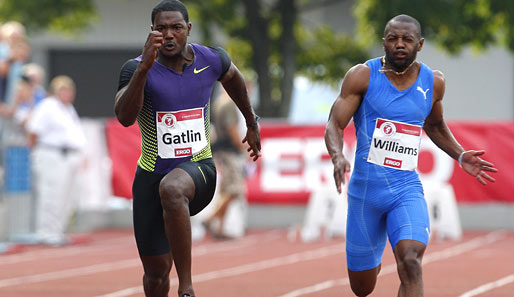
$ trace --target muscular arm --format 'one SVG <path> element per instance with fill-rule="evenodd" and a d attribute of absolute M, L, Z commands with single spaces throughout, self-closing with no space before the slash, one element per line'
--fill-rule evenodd
<path fill-rule="evenodd" d="M 248 95 L 244 79 L 242 75 L 236 66 L 232 62 L 228 70 L 220 81 L 228 94 L 237 106 L 245 118 L 247 124 L 255 123 L 255 114 L 251 105 Z"/>
<path fill-rule="evenodd" d="M 334 166 L 334 178 L 338 192 L 341 193 L 341 183 L 345 183 L 345 172 L 350 171 L 350 164 L 344 156 L 342 152 L 343 148 L 343 137 L 345 128 L 359 107 L 368 87 L 370 71 L 366 65 L 360 64 L 351 68 L 346 75 L 343 81 L 340 93 L 336 99 L 331 109 L 328 122 L 326 126 L 325 135 L 325 140 L 326 146 Z"/>
<path fill-rule="evenodd" d="M 142 108 L 143 104 L 143 99 L 144 87 L 148 71 L 143 70 L 138 66 L 128 85 L 118 91 L 115 98 L 115 112 L 118 120 L 123 126 L 127 127 L 133 124 Z"/>
<path fill-rule="evenodd" d="M 153 30 L 149 35 L 145 44 L 142 55 L 142 60 L 138 65 L 128 84 L 119 90 L 116 95 L 114 109 L 118 120 L 122 125 L 126 127 L 131 125 L 135 122 L 137 117 L 143 106 L 144 88 L 148 72 L 152 66 L 157 55 L 157 51 L 162 45 L 163 40 L 162 33 Z"/>
<path fill-rule="evenodd" d="M 256 116 L 250 103 L 244 79 L 241 73 L 235 65 L 232 62 L 229 68 L 220 81 L 227 92 L 245 118 L 247 127 L 247 133 L 242 142 L 248 142 L 249 146 L 250 158 L 251 156 L 255 162 L 260 156 L 261 145 L 260 140 L 260 134 L 256 120 Z"/>
<path fill-rule="evenodd" d="M 443 74 L 439 71 L 434 71 L 434 80 L 433 103 L 431 112 L 425 121 L 424 130 L 432 141 L 441 149 L 454 159 L 458 160 L 460 155 L 463 154 L 459 165 L 469 174 L 477 178 L 479 182 L 485 185 L 487 180 L 492 182 L 496 181 L 484 171 L 493 172 L 498 172 L 492 163 L 483 160 L 479 157 L 486 152 L 482 150 L 478 151 L 473 150 L 467 151 L 459 144 L 444 121 L 443 114 L 442 100 L 444 95 L 445 87 L 445 82 Z"/>
<path fill-rule="evenodd" d="M 443 116 L 443 110 L 442 101 L 445 90 L 445 80 L 443 74 L 439 71 L 434 71 L 434 80 L 433 103 L 431 112 L 425 121 L 424 130 L 429 137 L 435 144 L 452 158 L 457 160 L 459 156 L 464 150 L 454 137 L 445 122 Z"/>

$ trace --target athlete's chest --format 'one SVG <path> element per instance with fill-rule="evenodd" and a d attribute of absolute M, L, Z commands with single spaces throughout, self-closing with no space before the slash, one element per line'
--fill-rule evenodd
<path fill-rule="evenodd" d="M 366 99 L 372 110 L 376 111 L 383 118 L 399 121 L 404 121 L 410 123 L 418 123 L 423 122 L 428 115 L 432 104 L 432 87 L 429 82 L 419 78 L 411 86 L 406 89 L 401 91 L 389 82 L 384 80 L 378 82 L 374 90 Z"/>
<path fill-rule="evenodd" d="M 184 69 L 183 73 L 179 74 L 171 69 L 158 65 L 160 67 L 154 67 L 148 76 L 145 88 L 145 97 L 150 100 L 154 109 L 164 111 L 172 111 L 205 106 L 208 102 L 214 85 L 217 79 L 214 69 L 209 65 L 202 66 L 208 63 L 194 63 Z"/>

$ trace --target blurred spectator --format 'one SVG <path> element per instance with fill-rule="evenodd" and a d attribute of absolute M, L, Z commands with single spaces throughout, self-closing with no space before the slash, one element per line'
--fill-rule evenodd
<path fill-rule="evenodd" d="M 39 65 L 35 63 L 28 63 L 30 64 L 25 64 L 22 70 L 22 75 L 28 78 L 28 82 L 29 81 L 33 88 L 34 105 L 37 105 L 41 100 L 47 96 L 47 92 L 43 85 L 45 76 L 45 72 L 43 68 Z"/>
<path fill-rule="evenodd" d="M 25 107 L 33 105 L 34 91 L 32 84 L 30 82 L 28 77 L 22 75 L 20 82 L 18 82 L 14 95 L 14 101 L 12 105 L 4 104 L 0 105 L 0 115 L 6 118 L 10 118 L 14 117 L 18 109 L 21 107 L 25 108 Z"/>
<path fill-rule="evenodd" d="M 26 145 L 26 138 L 23 129 L 12 120 L 20 103 L 25 100 L 24 91 L 31 87 L 27 85 L 19 86 L 23 65 L 30 55 L 30 48 L 27 42 L 26 37 L 25 29 L 23 25 L 17 22 L 8 22 L 0 26 L 0 142 L 0 172 L 3 172 L 4 164 L 15 160 L 13 159 L 7 159 L 7 155 L 18 158 L 25 154 L 28 160 L 28 151 L 21 153 L 24 150 L 10 150 L 10 148 L 23 147 Z M 9 151 L 14 152 L 19 152 L 14 155 L 8 153 Z M 9 175 L 14 179 L 18 176 L 11 174 Z M 0 195 L 3 195 L 3 187 Z"/>
<path fill-rule="evenodd" d="M 58 76 L 51 81 L 50 86 L 52 96 L 43 99 L 41 103 L 36 106 L 33 112 L 29 117 L 26 126 L 29 133 L 29 145 L 33 147 L 32 164 L 36 201 L 36 234 L 39 242 L 45 244 L 58 245 L 67 244 L 69 240 L 65 233 L 75 202 L 75 196 L 72 191 L 77 181 L 77 173 L 83 160 L 83 151 L 85 147 L 85 136 L 77 113 L 73 105 L 75 97 L 75 85 L 71 78 L 64 76 Z"/>
<path fill-rule="evenodd" d="M 17 85 L 21 77 L 22 69 L 23 65 L 30 55 L 30 47 L 26 39 L 26 35 L 24 26 L 17 22 L 12 21 L 4 24 L 0 27 L 0 76 L 2 80 L 2 91 L 0 101 L 9 105 L 13 103 Z"/>
<path fill-rule="evenodd" d="M 215 140 L 212 146 L 214 160 L 221 180 L 220 181 L 218 190 L 219 196 L 216 208 L 210 217 L 203 223 L 206 229 L 216 238 L 222 239 L 227 237 L 223 232 L 223 224 L 227 210 L 231 202 L 239 198 L 244 197 L 246 193 L 245 184 L 245 158 L 243 153 L 245 148 L 242 142 L 243 137 L 240 133 L 239 124 L 240 118 L 238 109 L 227 93 L 223 91 L 222 95 L 217 98 L 213 105 L 213 120 L 215 131 Z M 215 220 L 217 223 L 216 228 L 213 228 Z"/>
<path fill-rule="evenodd" d="M 37 63 L 25 64 L 22 70 L 22 74 L 20 82 L 19 81 L 15 95 L 14 106 L 6 108 L 7 112 L 6 114 L 12 113 L 15 124 L 24 127 L 27 120 L 35 106 L 43 100 L 47 95 L 45 88 L 42 85 L 44 78 L 44 70 Z"/>
<path fill-rule="evenodd" d="M 34 87 L 30 80 L 27 76 L 22 76 L 22 78 L 18 84 L 17 89 L 15 94 L 15 98 L 14 105 L 9 109 L 9 113 L 11 113 L 15 124 L 24 127 L 27 120 L 34 106 Z"/>
<path fill-rule="evenodd" d="M 1 149 L 11 146 L 25 145 L 25 134 L 19 126 L 13 123 L 12 119 L 18 107 L 20 98 L 24 94 L 17 94 L 30 87 L 26 85 L 19 87 L 22 76 L 22 69 L 23 65 L 30 55 L 30 47 L 26 39 L 26 35 L 24 26 L 17 22 L 11 21 L 0 26 L 0 121 L 0 137 L 2 145 Z M 2 165 L 5 160 L 2 160 Z"/>

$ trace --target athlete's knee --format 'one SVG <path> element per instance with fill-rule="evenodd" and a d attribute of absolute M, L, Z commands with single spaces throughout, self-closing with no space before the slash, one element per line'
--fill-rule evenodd
<path fill-rule="evenodd" d="M 161 274 L 153 274 L 145 273 L 143 277 L 143 283 L 146 290 L 152 292 L 156 290 L 161 292 L 163 288 L 167 292 L 166 288 L 170 289 L 169 288 L 170 284 L 169 275 L 169 273 L 165 275 Z"/>
<path fill-rule="evenodd" d="M 374 289 L 374 285 L 372 286 L 355 285 L 351 283 L 351 288 L 355 295 L 359 297 L 363 297 L 367 296 L 372 293 Z"/>
<path fill-rule="evenodd" d="M 182 186 L 175 182 L 170 182 L 169 180 L 163 179 L 160 183 L 159 187 L 159 191 L 161 199 L 161 203 L 164 210 L 173 210 L 184 206 L 189 202 Z"/>
<path fill-rule="evenodd" d="M 421 258 L 417 251 L 412 250 L 405 253 L 399 257 L 398 262 L 398 270 L 401 276 L 403 274 L 402 282 L 415 282 L 419 280 L 422 275 L 422 271 Z"/>
<path fill-rule="evenodd" d="M 145 266 L 145 272 L 143 276 L 143 282 L 146 289 L 150 289 L 151 291 L 155 290 L 160 291 L 160 289 L 169 287 L 169 276 L 171 269 L 171 265 L 167 265 L 163 262 L 157 267 L 151 267 L 148 265 Z"/>
<path fill-rule="evenodd" d="M 352 290 L 356 296 L 362 297 L 367 296 L 372 293 L 375 287 L 376 283 L 377 275 L 380 267 L 369 271 L 363 272 L 349 272 L 350 285 Z"/>
<path fill-rule="evenodd" d="M 352 290 L 356 296 L 360 297 L 364 297 L 367 296 L 372 293 L 372 292 L 374 288 L 357 288 L 353 286 L 352 285 Z"/>

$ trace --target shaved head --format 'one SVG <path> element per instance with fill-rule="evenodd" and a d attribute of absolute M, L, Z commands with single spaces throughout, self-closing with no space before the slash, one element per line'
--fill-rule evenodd
<path fill-rule="evenodd" d="M 396 16 L 389 20 L 386 25 L 385 28 L 384 33 L 384 37 L 387 33 L 388 29 L 392 23 L 398 22 L 411 23 L 415 25 L 417 31 L 416 33 L 418 38 L 422 38 L 421 26 L 419 22 L 414 18 L 408 15 L 402 14 L 397 16 Z"/>

